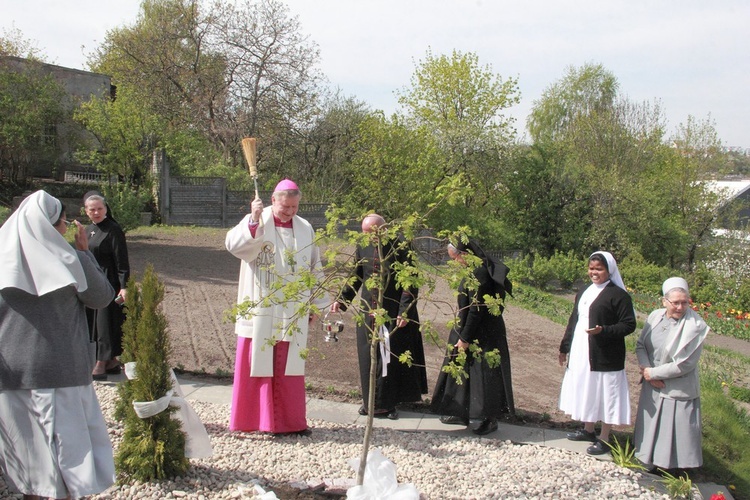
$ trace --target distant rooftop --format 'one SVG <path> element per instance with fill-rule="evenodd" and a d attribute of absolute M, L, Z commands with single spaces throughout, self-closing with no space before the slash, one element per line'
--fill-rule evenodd
<path fill-rule="evenodd" d="M 746 180 L 730 181 L 708 181 L 707 186 L 711 191 L 722 196 L 724 196 L 728 199 L 733 199 L 738 197 L 750 189 L 750 179 Z"/>

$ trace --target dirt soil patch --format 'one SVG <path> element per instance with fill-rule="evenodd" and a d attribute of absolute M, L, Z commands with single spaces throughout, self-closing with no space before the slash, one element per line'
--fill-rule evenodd
<path fill-rule="evenodd" d="M 179 370 L 229 380 L 233 372 L 236 340 L 232 323 L 225 319 L 225 311 L 235 303 L 240 262 L 223 247 L 226 230 L 174 231 L 166 229 L 157 233 L 145 233 L 127 236 L 132 268 L 139 280 L 147 264 L 152 264 L 165 286 L 163 309 L 168 321 L 173 352 L 171 362 Z M 557 361 L 559 343 L 563 334 L 562 326 L 513 305 L 512 297 L 504 314 L 507 327 L 515 399 L 518 416 L 512 421 L 544 426 L 567 427 L 572 423 L 557 407 L 563 372 Z M 337 343 L 325 343 L 322 328 L 317 324 L 309 337 L 310 354 L 306 366 L 306 378 L 312 394 L 320 398 L 361 403 L 354 326 L 351 316 L 345 315 L 346 326 Z M 445 284 L 440 284 L 434 297 L 441 299 L 430 304 L 420 302 L 420 318 L 434 322 L 444 340 L 449 332 L 445 323 L 453 316 L 452 308 L 439 305 L 456 303 L 451 291 Z M 429 386 L 433 389 L 442 361 L 442 348 L 425 342 Z M 637 400 L 639 375 L 635 355 L 628 355 L 626 366 L 630 387 L 634 419 Z M 712 335 L 711 342 L 750 355 L 750 342 Z M 409 409 L 428 411 L 425 403 L 409 405 Z"/>

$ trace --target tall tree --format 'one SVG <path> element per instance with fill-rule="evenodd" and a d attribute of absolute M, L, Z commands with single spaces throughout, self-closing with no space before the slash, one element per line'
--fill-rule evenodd
<path fill-rule="evenodd" d="M 352 97 L 344 97 L 335 93 L 323 100 L 312 125 L 303 132 L 304 142 L 300 158 L 294 159 L 289 156 L 295 152 L 291 147 L 287 151 L 287 157 L 299 166 L 294 178 L 305 184 L 305 197 L 343 203 L 351 189 L 350 175 L 352 168 L 352 163 L 363 124 L 373 117 L 373 113 L 365 103 Z M 271 153 L 266 158 L 273 158 L 277 154 Z M 280 164 L 290 162 L 273 161 Z M 283 172 L 278 172 L 277 177 Z"/>
<path fill-rule="evenodd" d="M 659 103 L 635 103 L 617 96 L 618 83 L 613 74 L 600 65 L 588 64 L 580 68 L 569 67 L 562 79 L 552 84 L 535 104 L 528 121 L 529 130 L 537 146 L 552 148 L 560 154 L 559 164 L 563 165 L 568 177 L 576 179 L 576 198 L 588 205 L 586 230 L 579 248 L 571 248 L 582 254 L 598 248 L 606 248 L 621 256 L 634 251 L 649 259 L 663 260 L 667 254 L 663 245 L 655 244 L 674 241 L 673 225 L 665 215 L 668 210 L 663 197 L 652 196 L 662 177 L 666 158 L 664 139 L 665 119 Z M 644 229 L 654 237 L 643 239 Z"/>
<path fill-rule="evenodd" d="M 518 146 L 510 160 L 513 168 L 504 169 L 503 185 L 506 189 L 503 199 L 506 209 L 503 216 L 512 232 L 513 246 L 546 257 L 552 256 L 556 250 L 563 252 L 573 251 L 580 252 L 591 224 L 591 204 L 586 192 L 579 189 L 581 180 L 576 172 L 565 168 L 565 156 L 551 145 Z"/>
<path fill-rule="evenodd" d="M 672 154 L 666 165 L 665 173 L 671 181 L 668 188 L 672 215 L 683 235 L 684 247 L 683 262 L 688 269 L 692 270 L 701 245 L 711 237 L 711 232 L 718 217 L 723 199 L 722 193 L 713 192 L 706 183 L 720 175 L 727 164 L 721 141 L 710 116 L 703 120 L 688 115 L 686 123 L 680 125 L 671 140 Z"/>
<path fill-rule="evenodd" d="M 501 193 L 500 174 L 501 159 L 515 134 L 511 119 L 502 112 L 520 100 L 517 78 L 504 79 L 488 65 L 480 65 L 477 54 L 454 51 L 451 55 L 436 56 L 429 50 L 424 60 L 418 63 L 411 80 L 411 87 L 399 92 L 399 100 L 409 120 L 416 125 L 431 131 L 445 159 L 430 167 L 437 170 L 437 179 L 439 184 L 458 174 L 463 177 L 471 193 L 464 201 L 464 210 L 443 212 L 444 227 L 455 227 L 470 220 L 474 226 L 482 229 L 481 233 L 487 236 L 487 243 L 497 243 L 492 241 L 503 230 L 498 230 L 496 220 L 500 211 L 497 201 Z M 435 190 L 436 185 L 425 187 Z"/>
<path fill-rule="evenodd" d="M 495 151 L 515 135 L 511 119 L 503 115 L 502 111 L 520 101 L 517 79 L 511 78 L 505 79 L 494 73 L 490 65 L 480 66 L 478 56 L 473 53 L 463 53 L 455 51 L 449 56 L 445 55 L 435 56 L 429 50 L 424 60 L 418 64 L 411 80 L 411 87 L 399 93 L 399 103 L 404 107 L 406 114 L 418 124 L 432 129 L 442 148 L 451 157 L 446 174 L 454 173 L 481 165 L 484 153 Z"/>
<path fill-rule="evenodd" d="M 546 142 L 559 140 L 568 134 L 571 128 L 580 117 L 602 112 L 611 108 L 617 95 L 619 84 L 615 76 L 600 64 L 588 63 L 579 68 L 571 66 L 567 68 L 564 76 L 545 90 L 539 100 L 535 101 L 526 125 L 534 142 Z"/>
<path fill-rule="evenodd" d="M 241 167 L 240 138 L 254 135 L 265 145 L 277 137 L 274 129 L 290 128 L 309 123 L 309 105 L 314 99 L 320 77 L 315 68 L 318 57 L 317 48 L 302 35 L 298 20 L 289 16 L 287 7 L 275 0 L 246 1 L 241 3 L 217 0 L 205 6 L 196 0 L 144 0 L 136 25 L 111 31 L 91 62 L 96 70 L 112 74 L 116 84 L 134 88 L 142 93 L 152 112 L 165 119 L 168 127 L 196 129 L 209 140 L 228 162 Z"/>
<path fill-rule="evenodd" d="M 96 167 L 99 171 L 116 176 L 136 185 L 143 183 L 149 169 L 152 151 L 156 146 L 162 130 L 163 122 L 154 115 L 138 100 L 138 96 L 128 86 L 119 91 L 116 99 L 95 97 L 84 103 L 74 112 L 74 118 L 92 133 L 96 143 L 90 143 L 81 148 L 79 156 L 82 161 Z"/>
<path fill-rule="evenodd" d="M 346 186 L 345 205 L 356 213 L 366 210 L 374 210 L 389 218 L 403 217 L 411 213 L 425 213 L 435 196 L 435 191 L 443 182 L 444 156 L 430 130 L 425 127 L 411 127 L 396 115 L 389 119 L 379 113 L 368 117 L 360 125 L 348 174 L 343 179 Z"/>
<path fill-rule="evenodd" d="M 89 62 L 94 70 L 112 75 L 115 85 L 128 88 L 137 99 L 150 107 L 147 111 L 161 117 L 172 127 L 196 127 L 206 134 L 210 134 L 217 107 L 221 107 L 225 98 L 226 85 L 224 79 L 225 66 L 221 55 L 211 51 L 209 41 L 210 27 L 201 16 L 198 2 L 193 0 L 144 0 L 138 19 L 133 26 L 117 28 L 108 32 L 105 41 L 92 56 Z"/>
<path fill-rule="evenodd" d="M 48 162 L 52 163 L 56 160 L 57 146 L 57 136 L 56 125 L 64 120 L 67 112 L 63 104 L 64 89 L 56 82 L 52 76 L 42 71 L 32 60 L 22 66 L 13 66 L 12 61 L 0 57 L 0 179 L 16 183 L 25 181 L 29 168 L 37 162 Z"/>

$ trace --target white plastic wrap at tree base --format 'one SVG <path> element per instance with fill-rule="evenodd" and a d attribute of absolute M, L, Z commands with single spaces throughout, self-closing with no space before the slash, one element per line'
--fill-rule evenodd
<path fill-rule="evenodd" d="M 391 355 L 390 346 L 390 332 L 385 326 L 381 326 L 378 331 L 380 342 L 379 344 L 382 363 L 382 377 L 386 377 L 388 370 L 388 365 L 390 362 Z"/>
<path fill-rule="evenodd" d="M 155 401 L 139 402 L 133 402 L 133 406 L 136 413 L 142 419 L 151 417 L 163 411 L 170 405 L 179 408 L 175 414 L 182 424 L 182 428 L 186 435 L 185 454 L 186 458 L 206 458 L 211 456 L 213 452 L 209 436 L 205 428 L 197 414 L 186 400 L 173 370 L 170 369 L 170 376 L 172 383 L 172 389 L 164 396 Z M 127 378 L 133 381 L 136 377 L 136 362 L 125 363 L 125 373 Z"/>
<path fill-rule="evenodd" d="M 420 494 L 414 485 L 410 483 L 399 485 L 397 481 L 396 468 L 395 464 L 382 455 L 379 449 L 373 448 L 368 454 L 364 477 L 363 484 L 352 487 L 347 490 L 347 499 L 354 500 L 419 500 Z M 360 459 L 351 459 L 347 462 L 356 472 L 359 468 Z"/>

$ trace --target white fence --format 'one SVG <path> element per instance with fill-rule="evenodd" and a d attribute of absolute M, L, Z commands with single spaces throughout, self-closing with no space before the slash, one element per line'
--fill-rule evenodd
<path fill-rule="evenodd" d="M 113 183 L 117 182 L 117 176 L 107 176 L 107 174 L 95 172 L 82 172 L 66 171 L 64 177 L 64 182 L 70 182 L 93 183 L 97 183 L 109 180 L 109 182 Z"/>

